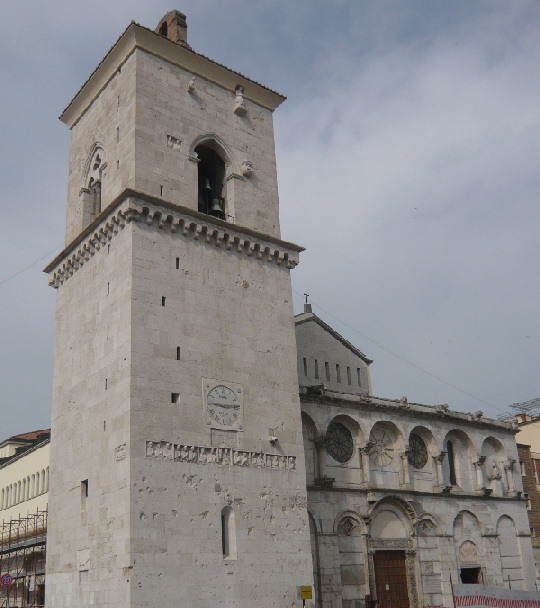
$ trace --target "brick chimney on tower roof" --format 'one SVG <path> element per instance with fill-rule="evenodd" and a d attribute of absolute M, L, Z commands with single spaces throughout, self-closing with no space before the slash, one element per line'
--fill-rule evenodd
<path fill-rule="evenodd" d="M 173 10 L 166 14 L 160 21 L 155 30 L 155 32 L 165 37 L 173 42 L 181 45 L 187 48 L 191 49 L 190 45 L 187 42 L 187 27 L 186 16 L 182 13 L 176 10 Z"/>

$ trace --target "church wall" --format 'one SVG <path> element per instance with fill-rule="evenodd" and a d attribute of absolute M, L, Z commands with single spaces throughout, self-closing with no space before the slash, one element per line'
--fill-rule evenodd
<path fill-rule="evenodd" d="M 311 385 L 324 384 L 328 390 L 346 392 L 352 394 L 371 393 L 369 368 L 365 361 L 332 336 L 315 322 L 303 322 L 296 325 L 298 374 L 300 385 Z M 317 360 L 318 379 L 315 372 L 315 360 Z M 360 385 L 358 381 L 357 368 L 360 370 Z M 326 371 L 325 363 L 328 363 L 329 380 Z M 350 384 L 348 379 L 347 366 L 350 370 Z M 339 382 L 338 379 L 336 365 L 339 365 Z M 306 361 L 307 375 L 304 366 L 304 357 Z"/>
<path fill-rule="evenodd" d="M 311 584 L 312 575 L 298 391 L 289 269 L 231 249 L 157 229 L 141 222 L 134 225 L 133 286 L 133 367 L 130 459 L 134 495 L 131 506 L 132 606 L 171 602 L 178 606 L 231 606 L 290 606 L 296 595 L 296 585 Z M 203 377 L 241 387 L 243 399 L 243 428 L 237 431 L 217 430 L 208 425 L 203 398 Z M 233 448 L 251 453 L 295 456 L 293 469 L 281 460 L 277 469 L 255 463 L 207 462 L 217 454 L 205 449 L 192 463 L 179 446 L 199 448 Z M 220 514 L 230 505 L 235 523 L 236 557 L 223 557 Z M 171 393 L 179 394 L 178 403 L 171 403 Z M 279 438 L 274 446 L 270 442 L 271 435 Z"/>
<path fill-rule="evenodd" d="M 129 605 L 129 545 L 129 471 L 126 458 L 126 446 L 129 440 L 131 278 L 128 270 L 131 258 L 131 229 L 128 225 L 71 274 L 57 290 L 49 506 L 47 558 L 47 605 L 59 608 L 92 604 L 119 607 Z M 89 485 L 87 498 L 82 484 L 86 479 Z"/>
<path fill-rule="evenodd" d="M 205 135 L 213 136 L 225 147 L 226 165 L 225 197 L 227 202 L 227 221 L 276 237 L 280 236 L 277 185 L 272 112 L 246 99 L 247 115 L 239 116 L 234 113 L 235 94 L 216 85 L 200 76 L 196 76 L 192 93 L 186 89 L 194 74 L 139 49 L 136 53 L 137 65 L 136 152 L 136 188 L 165 200 L 197 210 L 197 163 L 193 155 L 194 142 Z M 253 164 L 253 174 L 248 178 L 242 177 L 243 164 L 246 160 Z M 167 145 L 168 136 L 175 138 L 177 143 Z"/>
<path fill-rule="evenodd" d="M 535 574 L 525 501 L 517 495 L 522 491 L 519 467 L 514 465 L 510 489 L 506 471 L 502 472 L 503 493 L 487 492 L 479 488 L 478 467 L 483 465 L 482 474 L 486 487 L 493 470 L 485 467 L 492 455 L 480 460 L 487 436 L 504 447 L 503 464 L 516 459 L 517 453 L 513 432 L 481 424 L 468 424 L 444 414 L 444 419 L 428 418 L 415 411 L 416 406 L 374 399 L 368 404 L 354 403 L 353 397 L 342 395 L 341 406 L 329 399 L 302 396 L 302 410 L 320 437 L 324 437 L 329 424 L 336 420 L 350 429 L 354 439 L 354 449 L 350 461 L 343 464 L 335 461 L 325 446 L 316 459 L 324 469 L 318 472 L 326 487 L 318 487 L 316 479 L 308 488 L 308 507 L 315 521 L 319 522 L 320 564 L 321 575 L 328 584 L 322 587 L 322 608 L 334 605 L 340 597 L 349 602 L 351 572 L 357 581 L 363 581 L 356 590 L 356 602 L 347 606 L 362 606 L 365 595 L 375 594 L 372 566 L 359 561 L 356 567 L 350 567 L 350 555 L 342 551 L 338 556 L 327 548 L 343 545 L 342 536 L 349 537 L 347 542 L 362 546 L 354 537 L 361 537 L 368 559 L 377 550 L 402 550 L 406 552 L 411 606 L 451 606 L 450 573 L 454 582 L 459 582 L 461 568 L 480 568 L 484 584 L 508 586 L 508 576 L 512 588 L 534 589 Z M 462 464 L 462 473 L 469 469 L 472 490 L 463 491 L 456 486 L 447 493 L 439 479 L 440 470 L 436 461 L 451 431 L 461 431 L 470 441 L 470 453 L 458 454 Z M 361 453 L 372 431 L 385 424 L 396 448 L 391 462 L 382 467 L 374 466 L 368 454 Z M 421 470 L 414 469 L 403 455 L 412 430 L 425 438 L 429 459 Z M 380 476 L 378 468 L 394 470 L 395 476 Z M 341 473 L 348 467 L 349 475 Z"/>

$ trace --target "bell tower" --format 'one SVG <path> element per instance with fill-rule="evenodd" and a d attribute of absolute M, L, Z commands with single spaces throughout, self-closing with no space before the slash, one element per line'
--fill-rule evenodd
<path fill-rule="evenodd" d="M 185 16 L 172 10 L 153 31 L 132 22 L 60 116 L 72 131 L 65 248 L 46 268 L 50 285 L 57 289 L 46 600 L 48 608 L 162 606 L 288 607 L 296 603 L 297 585 L 313 584 L 290 277 L 302 248 L 280 239 L 272 114 L 285 97 L 190 49 Z"/>

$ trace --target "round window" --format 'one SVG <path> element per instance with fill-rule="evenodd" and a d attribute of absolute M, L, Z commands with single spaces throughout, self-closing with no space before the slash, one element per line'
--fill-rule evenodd
<path fill-rule="evenodd" d="M 384 468 L 392 463 L 394 456 L 394 446 L 392 438 L 384 428 L 376 428 L 371 431 L 369 440 L 371 447 L 369 454 L 372 462 L 377 465 Z"/>
<path fill-rule="evenodd" d="M 329 455 L 337 461 L 341 463 L 344 463 L 350 460 L 353 454 L 353 438 L 348 428 L 342 424 L 337 422 L 332 422 L 327 429 L 326 438 L 326 448 Z"/>
<path fill-rule="evenodd" d="M 421 469 L 424 468 L 428 461 L 428 457 L 426 445 L 421 436 L 415 433 L 411 433 L 409 439 L 409 446 L 408 461 L 411 466 L 417 469 Z"/>

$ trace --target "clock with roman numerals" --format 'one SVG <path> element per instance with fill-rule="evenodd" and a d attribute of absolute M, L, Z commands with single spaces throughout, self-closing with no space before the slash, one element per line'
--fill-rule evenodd
<path fill-rule="evenodd" d="M 243 394 L 242 387 L 238 385 L 226 382 L 222 382 L 203 380 L 203 391 L 205 403 L 207 419 L 207 425 L 213 428 L 232 430 L 243 430 L 242 422 L 243 414 L 243 407 L 242 398 Z"/>

